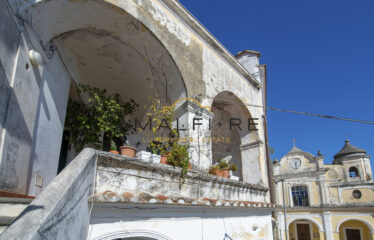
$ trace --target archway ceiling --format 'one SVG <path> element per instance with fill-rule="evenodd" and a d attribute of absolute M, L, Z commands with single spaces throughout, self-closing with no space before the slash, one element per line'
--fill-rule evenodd
<path fill-rule="evenodd" d="M 107 89 L 109 93 L 118 93 L 122 95 L 124 99 L 133 99 L 142 106 L 138 108 L 136 116 L 139 117 L 143 116 L 145 110 L 143 106 L 149 104 L 149 96 L 161 98 L 165 104 L 169 104 L 185 94 L 185 90 L 181 75 L 172 59 L 164 47 L 150 34 L 143 33 L 147 30 L 142 28 L 142 33 L 138 34 L 134 29 L 128 29 L 132 36 L 124 40 L 113 36 L 108 33 L 94 29 L 81 29 L 64 34 L 54 41 L 56 44 L 68 71 L 75 83 L 79 83 L 88 84 L 95 87 Z"/>

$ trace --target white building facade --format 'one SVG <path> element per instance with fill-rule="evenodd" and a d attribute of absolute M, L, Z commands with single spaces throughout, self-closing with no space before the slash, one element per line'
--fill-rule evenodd
<path fill-rule="evenodd" d="M 273 239 L 272 207 L 267 156 L 266 117 L 266 66 L 259 64 L 260 53 L 246 50 L 233 57 L 179 2 L 172 0 L 114 0 L 76 1 L 54 0 L 10 0 L 0 2 L 0 78 L 1 82 L 0 123 L 0 192 L 37 197 L 0 237 L 6 239 L 92 239 Z M 133 99 L 141 106 L 149 105 L 149 95 L 159 98 L 164 106 L 175 106 L 176 117 L 188 127 L 184 137 L 192 138 L 190 152 L 192 168 L 187 174 L 185 183 L 180 184 L 180 169 L 140 159 L 131 159 L 87 149 L 76 157 L 73 150 L 65 150 L 65 160 L 61 161 L 67 101 L 77 97 L 79 84 L 85 84 L 119 94 L 125 99 Z M 208 175 L 208 169 L 220 159 L 229 156 L 239 168 L 231 179 Z M 148 145 L 142 141 L 142 133 L 128 135 L 129 144 L 144 152 Z M 140 106 L 133 116 L 144 121 L 147 113 Z M 229 138 L 227 144 L 203 140 L 222 136 Z M 203 125 L 190 129 L 195 117 L 200 117 Z M 231 119 L 235 119 L 236 127 L 231 127 Z M 59 173 L 61 163 L 65 169 Z M 29 227 L 22 228 L 27 221 Z M 220 119 L 224 120 L 222 129 Z"/>

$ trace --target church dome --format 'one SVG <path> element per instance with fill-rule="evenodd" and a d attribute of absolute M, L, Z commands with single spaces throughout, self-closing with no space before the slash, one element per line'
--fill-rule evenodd
<path fill-rule="evenodd" d="M 341 150 L 336 154 L 334 156 L 334 162 L 339 162 L 343 161 L 340 159 L 343 158 L 347 156 L 364 155 L 366 155 L 366 151 L 363 149 L 358 148 L 352 145 L 348 139 L 347 141 L 346 139 L 345 144 Z"/>

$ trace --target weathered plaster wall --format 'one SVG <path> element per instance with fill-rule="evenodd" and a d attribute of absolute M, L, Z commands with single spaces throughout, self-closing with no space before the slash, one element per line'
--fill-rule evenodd
<path fill-rule="evenodd" d="M 171 56 L 180 73 L 186 88 L 187 96 L 197 98 L 204 105 L 210 106 L 215 96 L 222 91 L 229 91 L 233 93 L 245 104 L 262 105 L 263 96 L 255 81 L 214 38 L 207 39 L 207 35 L 195 21 L 185 12 L 173 12 L 161 1 L 140 0 L 136 1 L 68 1 L 58 0 L 48 1 L 10 1 L 14 11 L 20 14 L 27 24 L 31 23 L 30 39 L 26 39 L 24 45 L 28 42 L 43 55 L 44 66 L 34 67 L 30 66 L 31 76 L 22 76 L 29 47 L 24 46 L 19 55 L 16 74 L 15 87 L 18 80 L 30 84 L 27 91 L 20 88 L 18 100 L 25 111 L 20 114 L 25 120 L 25 129 L 21 132 L 29 134 L 22 137 L 22 141 L 26 142 L 22 152 L 18 150 L 8 156 L 24 160 L 23 166 L 27 165 L 31 155 L 31 165 L 18 175 L 27 176 L 28 169 L 34 174 L 27 179 L 33 183 L 35 174 L 41 173 L 46 185 L 54 176 L 61 139 L 69 80 L 64 71 L 64 67 L 59 59 L 54 60 L 56 54 L 50 59 L 45 54 L 50 54 L 50 41 L 75 31 L 82 30 L 107 35 L 119 42 L 125 42 L 132 36 L 131 31 L 122 24 L 133 23 L 134 29 L 150 31 Z M 251 116 L 258 119 L 258 136 L 259 145 L 254 153 L 249 152 L 244 156 L 258 162 L 261 174 L 255 178 L 254 182 L 261 182 L 267 185 L 266 157 L 264 143 L 264 135 L 262 119 L 263 111 L 262 107 L 247 106 Z M 17 142 L 12 140 L 12 136 L 5 134 L 3 138 L 10 144 Z M 23 179 L 17 191 L 25 191 L 27 185 Z M 41 190 L 36 188 L 31 184 L 29 193 L 36 194 Z M 18 124 L 22 120 L 12 119 L 9 123 L 17 123 L 18 128 L 23 126 Z M 146 50 L 139 45 L 134 49 L 141 51 Z M 97 14 L 106 17 L 97 19 Z M 49 173 L 43 172 L 43 168 L 48 169 Z M 4 145 L 3 149 L 13 149 Z M 68 71 L 74 72 L 73 66 Z M 59 77 L 51 80 L 51 76 Z M 80 60 L 77 56 L 73 61 Z M 184 14 L 183 21 L 180 14 Z M 78 73 L 76 78 L 82 77 Z M 26 78 L 35 78 L 33 81 Z M 7 160 L 9 163 L 16 160 Z M 64 51 L 62 46 L 60 50 Z"/>
<path fill-rule="evenodd" d="M 41 69 L 41 93 L 39 97 L 38 110 L 38 116 L 36 122 L 36 134 L 33 141 L 33 149 L 30 161 L 32 165 L 30 188 L 28 194 L 36 196 L 54 179 L 57 174 L 58 162 L 59 158 L 67 104 L 69 92 L 70 78 L 66 72 L 58 54 L 54 54 L 45 64 Z M 35 185 L 35 180 L 37 174 L 43 178 L 43 183 L 41 187 Z"/>
<path fill-rule="evenodd" d="M 15 19 L 7 6 L 6 1 L 1 1 L 1 13 L 0 58 L 1 64 L 0 68 L 1 76 L 1 88 L 2 92 L 1 96 L 2 100 L 0 104 L 1 112 L 0 118 L 1 122 L 0 153 L 1 164 L 0 169 L 0 189 L 21 193 L 26 193 L 29 162 L 34 132 L 35 117 L 36 117 L 37 96 L 39 92 L 39 80 L 35 75 L 36 69 L 31 66 L 28 57 L 29 43 L 25 36 L 17 26 Z"/>
<path fill-rule="evenodd" d="M 232 239 L 241 240 L 254 239 L 263 240 L 273 239 L 272 234 L 272 227 L 270 211 L 249 210 L 219 209 L 197 207 L 150 206 L 152 205 L 133 206 L 106 204 L 95 204 L 93 209 L 92 218 L 90 225 L 90 240 L 108 240 L 113 238 L 128 237 L 133 233 L 139 233 L 138 237 L 143 236 L 152 236 L 156 239 L 168 240 L 201 239 L 211 240 L 222 239 Z"/>
<path fill-rule="evenodd" d="M 68 167 L 64 169 L 44 191 L 34 200 L 30 204 L 20 215 L 21 216 L 7 228 L 4 233 L 0 236 L 0 240 L 16 240 L 21 239 L 30 240 L 53 239 L 59 239 L 74 240 L 87 238 L 88 225 L 90 217 L 90 205 L 88 201 L 89 196 L 93 193 L 93 187 L 95 178 L 97 153 L 92 149 L 85 149 L 76 157 Z"/>
<path fill-rule="evenodd" d="M 187 175 L 184 184 L 181 184 L 180 172 L 180 168 L 176 168 L 166 165 L 145 162 L 137 160 L 126 159 L 122 157 L 113 158 L 113 156 L 102 153 L 99 158 L 97 178 L 96 194 L 100 196 L 107 191 L 115 193 L 117 201 L 129 201 L 126 196 L 127 192 L 135 196 L 139 193 L 143 192 L 155 196 L 159 195 L 178 199 L 181 198 L 192 200 L 202 200 L 209 199 L 235 201 L 239 201 L 266 202 L 266 197 L 267 189 L 259 185 L 253 185 L 228 179 L 220 178 L 204 173 L 190 171 Z"/>
<path fill-rule="evenodd" d="M 374 188 L 360 188 L 359 187 L 355 188 L 343 189 L 342 190 L 341 194 L 342 202 L 347 203 L 357 203 L 361 202 L 365 203 L 374 203 Z M 353 192 L 354 190 L 358 190 L 361 191 L 362 195 L 360 199 L 357 199 L 353 198 Z"/>
<path fill-rule="evenodd" d="M 11 90 L 10 86 L 13 70 L 13 66 L 15 59 L 19 42 L 20 34 L 15 22 L 15 20 L 10 11 L 6 2 L 2 1 L 0 4 L 0 69 L 0 132 L 2 136 L 2 132 L 6 116 L 6 112 L 8 107 Z M 2 139 L 0 137 L 0 144 L 2 143 Z"/>

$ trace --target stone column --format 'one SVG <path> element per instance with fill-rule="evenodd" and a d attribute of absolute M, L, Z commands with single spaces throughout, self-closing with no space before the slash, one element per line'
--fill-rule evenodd
<path fill-rule="evenodd" d="M 180 134 L 180 142 L 182 143 L 187 142 L 189 145 L 190 160 L 193 169 L 205 171 L 211 166 L 212 162 L 212 155 L 211 132 L 210 128 L 212 117 L 213 119 L 214 114 L 205 108 L 201 108 L 198 104 L 192 101 L 188 101 L 188 100 L 177 106 L 174 113 L 177 120 L 174 121 L 174 127 L 178 127 L 178 130 Z"/>
<path fill-rule="evenodd" d="M 323 218 L 324 228 L 326 235 L 326 239 L 331 240 L 329 239 L 333 239 L 333 232 L 331 220 L 331 212 L 323 212 Z"/>
<path fill-rule="evenodd" d="M 260 156 L 260 146 L 263 144 L 262 141 L 257 141 L 255 142 L 243 145 L 240 146 L 241 153 L 242 159 L 242 169 L 243 181 L 248 183 L 257 184 L 261 183 L 262 179 L 261 173 L 262 174 L 259 162 Z"/>

